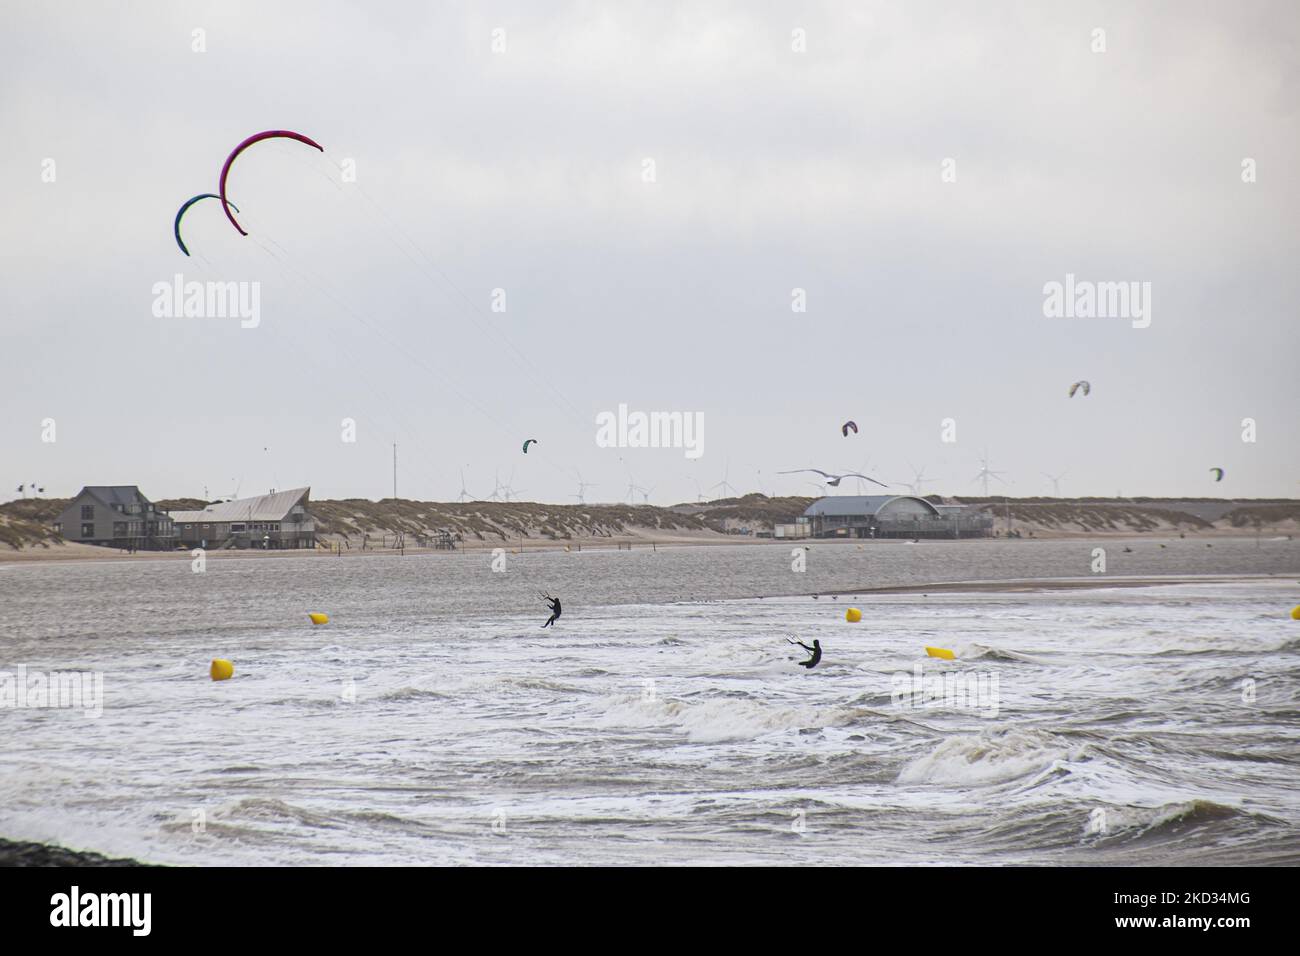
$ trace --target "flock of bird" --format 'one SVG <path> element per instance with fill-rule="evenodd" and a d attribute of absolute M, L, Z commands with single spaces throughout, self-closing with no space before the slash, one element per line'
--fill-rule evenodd
<path fill-rule="evenodd" d="M 821 476 L 828 487 L 838 487 L 844 478 L 855 478 L 867 481 L 882 487 L 889 488 L 888 484 L 866 475 L 854 472 L 839 474 L 830 473 L 817 468 L 808 468 L 776 472 L 780 475 L 790 475 L 810 473 Z M 1072 398 L 1079 393 L 1086 397 L 1091 393 L 1091 383 L 1086 380 L 1079 380 L 1069 386 L 1068 397 Z M 859 433 L 859 427 L 855 421 L 847 420 L 840 427 L 842 436 L 847 438 L 851 432 L 855 435 Z M 985 483 L 985 495 L 988 493 L 987 483 L 989 477 L 996 477 L 998 473 L 989 471 L 986 460 L 976 480 L 983 479 Z M 1222 468 L 1214 467 L 1210 471 L 1216 482 L 1222 481 L 1225 472 Z M 1059 497 L 1059 481 L 1061 476 L 1049 476 Z M 917 472 L 917 478 L 919 483 L 921 473 Z"/>

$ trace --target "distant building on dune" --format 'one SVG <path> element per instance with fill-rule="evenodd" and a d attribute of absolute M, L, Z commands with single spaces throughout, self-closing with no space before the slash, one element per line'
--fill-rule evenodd
<path fill-rule="evenodd" d="M 827 496 L 811 504 L 796 521 L 806 528 L 806 536 L 821 538 L 941 538 L 986 537 L 991 534 L 994 518 L 981 510 L 961 505 L 936 505 L 921 497 L 908 495 Z"/>
<path fill-rule="evenodd" d="M 66 541 L 139 550 L 168 550 L 177 546 L 172 519 L 141 494 L 137 486 L 85 486 L 57 518 L 53 525 L 54 530 Z"/>
<path fill-rule="evenodd" d="M 237 499 L 211 504 L 200 510 L 170 512 L 170 516 L 175 526 L 177 540 L 187 548 L 224 549 L 228 548 L 287 549 L 314 549 L 316 545 L 314 520 L 308 510 L 309 488 L 299 488 L 251 498 Z"/>

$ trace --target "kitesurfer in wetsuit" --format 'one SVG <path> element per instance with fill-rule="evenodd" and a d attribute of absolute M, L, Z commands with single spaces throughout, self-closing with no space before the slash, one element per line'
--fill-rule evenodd
<path fill-rule="evenodd" d="M 800 641 L 788 639 L 790 643 L 797 644 L 802 647 L 812 655 L 810 660 L 798 662 L 800 666 L 802 666 L 810 670 L 818 664 L 822 656 L 822 651 L 819 640 L 815 639 L 812 648 Z"/>
<path fill-rule="evenodd" d="M 561 601 L 557 598 L 552 598 L 548 596 L 543 596 L 546 602 L 548 607 L 552 612 L 551 617 L 541 626 L 544 628 L 552 625 L 561 615 Z"/>

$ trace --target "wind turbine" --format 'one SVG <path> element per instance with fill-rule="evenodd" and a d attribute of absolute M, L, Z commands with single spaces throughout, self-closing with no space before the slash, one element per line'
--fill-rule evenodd
<path fill-rule="evenodd" d="M 508 481 L 502 488 L 504 499 L 508 503 L 517 496 L 520 492 L 515 489 L 512 484 L 515 470 L 516 469 L 512 468 Z"/>
<path fill-rule="evenodd" d="M 573 496 L 579 504 L 585 504 L 585 492 L 587 488 L 597 487 L 595 483 L 588 483 L 583 480 L 580 472 L 575 469 L 578 479 L 578 493 Z"/>
<path fill-rule="evenodd" d="M 1043 473 L 1044 477 L 1046 477 L 1052 482 L 1053 488 L 1053 496 L 1059 498 L 1060 496 L 1060 481 L 1066 476 L 1067 472 L 1063 472 L 1058 476 L 1052 476 L 1047 473 Z"/>
<path fill-rule="evenodd" d="M 493 490 L 489 496 L 489 500 L 498 501 L 501 499 L 501 494 L 503 489 L 499 481 L 499 471 L 494 469 L 494 486 Z"/>
<path fill-rule="evenodd" d="M 973 481 L 983 481 L 983 491 L 984 497 L 989 497 L 989 479 L 993 478 L 999 482 L 1006 483 L 1001 476 L 1004 472 L 993 471 L 989 467 L 989 460 L 987 450 L 981 460 L 981 471 L 975 476 Z"/>
<path fill-rule="evenodd" d="M 860 497 L 864 494 L 863 483 L 863 479 L 860 474 L 856 479 L 857 493 Z M 864 473 L 869 470 L 871 459 L 869 455 L 863 462 L 859 469 L 860 473 Z"/>
<path fill-rule="evenodd" d="M 736 489 L 728 483 L 729 469 L 729 459 L 724 468 L 724 475 L 723 480 L 710 488 L 711 492 L 714 489 L 720 489 L 722 493 L 722 497 L 729 497 L 728 491 L 732 492 L 730 496 L 735 496 Z"/>
<path fill-rule="evenodd" d="M 463 469 L 460 469 L 461 487 L 460 491 L 457 497 L 458 502 L 463 503 L 469 500 L 473 500 L 473 496 L 468 490 L 465 483 Z"/>
<path fill-rule="evenodd" d="M 908 488 L 909 492 L 913 495 L 922 495 L 924 484 L 930 483 L 934 480 L 924 478 L 924 466 L 918 470 L 909 462 L 909 467 L 913 473 L 913 482 L 898 482 Z"/>
<path fill-rule="evenodd" d="M 625 491 L 627 504 L 634 504 L 635 493 L 641 489 L 637 485 L 628 465 L 621 457 L 619 461 L 623 461 L 628 477 L 628 482 L 626 492 Z"/>
<path fill-rule="evenodd" d="M 693 475 L 687 475 L 695 484 L 697 488 L 697 504 L 702 504 L 705 499 L 702 488 L 699 483 L 698 479 Z"/>

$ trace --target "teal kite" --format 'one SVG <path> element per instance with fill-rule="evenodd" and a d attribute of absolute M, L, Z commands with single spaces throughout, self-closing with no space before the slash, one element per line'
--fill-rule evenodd
<path fill-rule="evenodd" d="M 191 256 L 181 236 L 180 227 L 182 218 L 191 206 L 204 199 L 221 199 L 217 194 L 205 193 L 194 196 L 183 204 L 177 212 L 174 222 L 174 236 L 179 247 L 186 256 Z M 238 206 L 234 210 L 238 212 Z"/>

